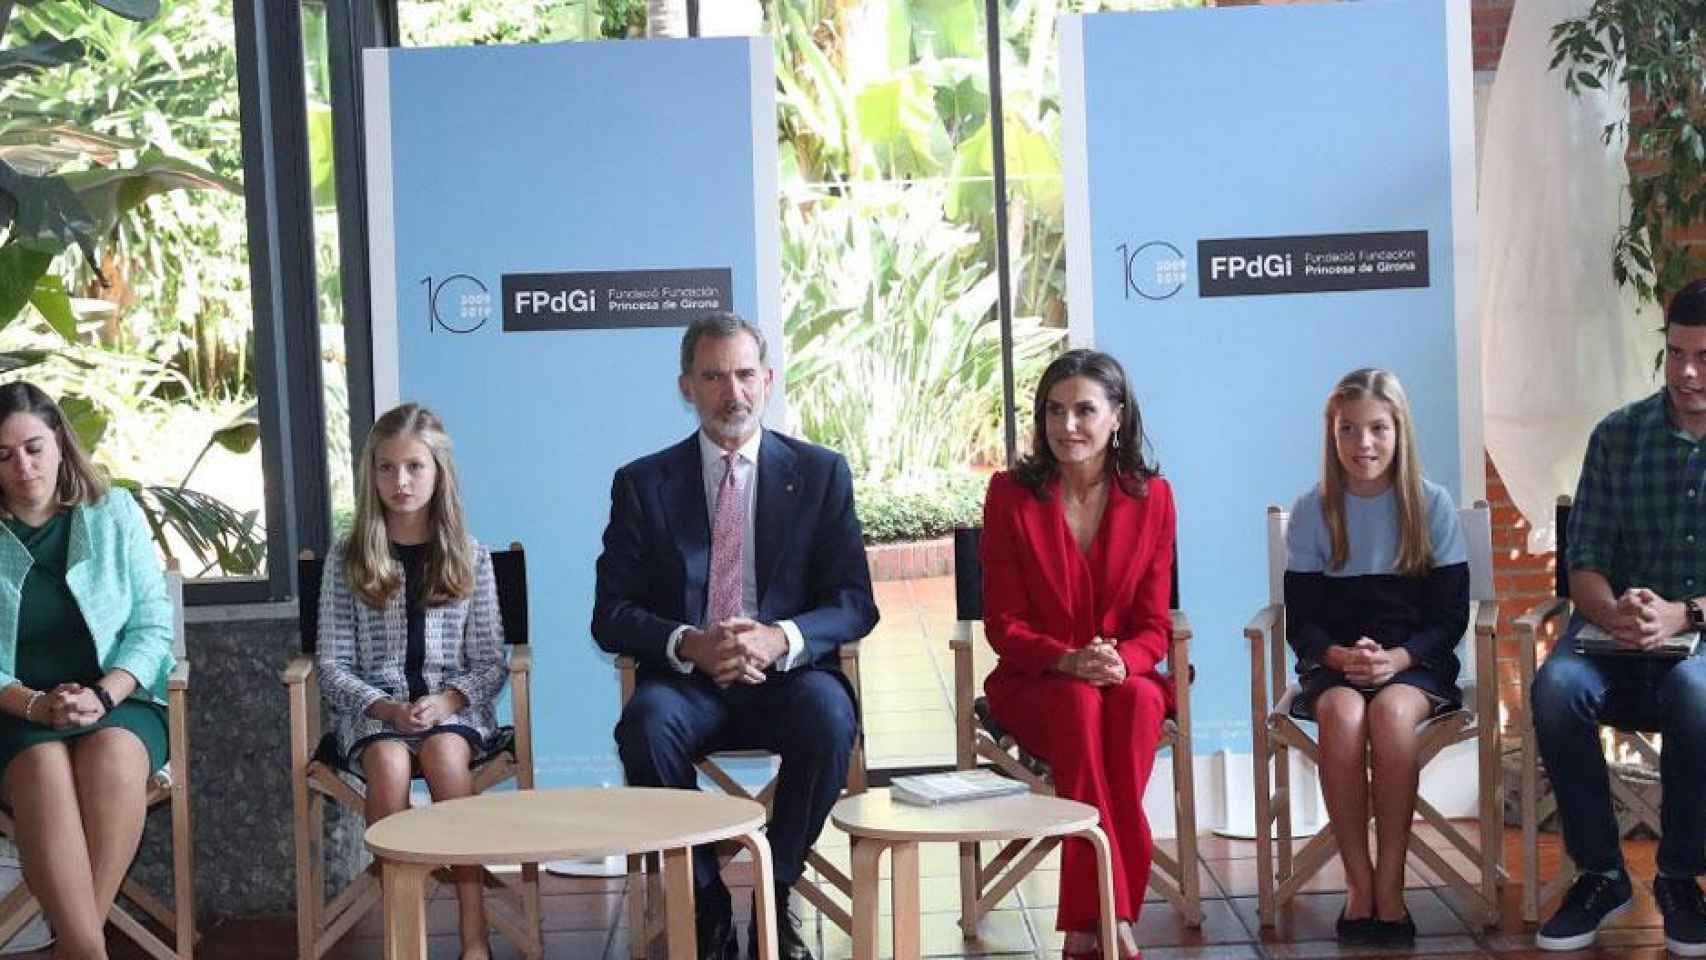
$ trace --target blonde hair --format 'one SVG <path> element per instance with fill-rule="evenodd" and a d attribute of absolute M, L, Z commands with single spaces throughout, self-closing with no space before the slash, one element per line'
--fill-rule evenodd
<path fill-rule="evenodd" d="M 1395 374 L 1379 368 L 1360 368 L 1345 375 L 1334 388 L 1325 406 L 1324 460 L 1321 484 L 1323 511 L 1331 542 L 1330 568 L 1342 569 L 1350 557 L 1345 515 L 1345 477 L 1337 454 L 1336 422 L 1340 405 L 1369 396 L 1381 401 L 1389 408 L 1398 437 L 1391 466 L 1398 524 L 1397 572 L 1407 576 L 1422 576 L 1433 567 L 1432 547 L 1422 494 L 1420 461 L 1414 438 L 1413 422 L 1407 396 Z"/>
<path fill-rule="evenodd" d="M 32 383 L 20 380 L 0 385 L 0 424 L 14 414 L 27 413 L 39 419 L 52 433 L 60 455 L 60 463 L 55 483 L 55 499 L 58 507 L 71 507 L 98 502 L 109 491 L 110 483 L 82 447 L 59 405 L 46 393 Z M 11 516 L 11 510 L 0 497 L 0 515 Z"/>
<path fill-rule="evenodd" d="M 379 446 L 395 438 L 419 440 L 431 453 L 437 476 L 428 506 L 428 558 L 422 599 L 429 606 L 471 597 L 473 590 L 473 556 L 466 530 L 458 479 L 451 453 L 451 443 L 440 418 L 428 408 L 408 402 L 385 413 L 373 425 L 366 440 L 359 465 L 358 493 L 352 528 L 345 547 L 345 574 L 352 591 L 371 607 L 383 607 L 403 584 L 401 564 L 391 555 L 385 508 L 377 492 L 374 463 Z"/>

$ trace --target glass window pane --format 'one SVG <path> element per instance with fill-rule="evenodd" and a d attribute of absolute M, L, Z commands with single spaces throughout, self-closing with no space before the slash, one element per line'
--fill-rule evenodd
<path fill-rule="evenodd" d="M 854 471 L 857 501 L 868 541 L 917 541 L 942 537 L 956 524 L 977 524 L 988 472 L 1005 465 L 993 193 L 988 158 L 990 101 L 982 0 L 949 0 L 904 4 L 880 0 L 786 0 L 765 7 L 777 57 L 782 239 L 782 299 L 787 347 L 787 402 L 795 430 L 846 455 Z M 920 629 L 916 615 L 887 616 L 862 653 L 868 759 L 872 769 L 953 763 L 952 667 L 943 634 Z M 877 582 L 879 605 L 905 611 L 915 595 L 911 584 Z"/>
<path fill-rule="evenodd" d="M 308 141 L 308 167 L 312 202 L 322 382 L 328 479 L 334 537 L 346 530 L 354 509 L 353 459 L 350 448 L 349 373 L 345 337 L 331 87 L 326 3 L 322 0 L 310 0 L 301 6 L 301 32 L 303 45 Z"/>
<path fill-rule="evenodd" d="M 65 176 L 91 216 L 116 228 L 88 237 L 92 261 L 73 244 L 53 258 L 35 289 L 36 297 L 0 330 L 0 350 L 28 360 L 5 376 L 33 380 L 61 399 L 94 446 L 94 460 L 134 490 L 163 531 L 157 539 L 192 578 L 264 576 L 264 505 L 258 432 L 235 50 L 230 8 L 226 0 L 180 0 L 140 24 L 91 4 L 30 4 L 13 7 L 5 38 L 8 49 L 39 33 L 82 42 L 82 52 L 65 63 L 0 80 L 0 160 L 27 174 Z M 0 250 L 16 254 L 16 235 L 6 235 Z"/>
<path fill-rule="evenodd" d="M 403 46 L 451 46 L 506 43 L 553 42 L 626 36 L 631 29 L 643 32 L 646 6 L 644 0 L 542 0 L 532 3 L 516 3 L 511 0 L 400 0 L 398 7 L 400 40 Z"/>

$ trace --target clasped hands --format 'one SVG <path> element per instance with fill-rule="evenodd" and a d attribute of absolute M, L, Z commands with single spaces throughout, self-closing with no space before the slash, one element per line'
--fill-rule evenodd
<path fill-rule="evenodd" d="M 1408 651 L 1401 647 L 1384 648 L 1376 641 L 1366 636 L 1360 636 L 1354 646 L 1335 645 L 1329 648 L 1323 659 L 1329 667 L 1342 673 L 1353 686 L 1364 688 L 1372 688 L 1384 685 L 1396 675 L 1414 664 Z"/>
<path fill-rule="evenodd" d="M 1063 654 L 1053 667 L 1056 671 L 1098 687 L 1110 686 L 1123 683 L 1126 678 L 1126 665 L 1112 641 L 1102 637 L 1095 637 L 1089 645 Z"/>
<path fill-rule="evenodd" d="M 67 730 L 91 726 L 105 714 L 106 710 L 91 688 L 75 683 L 63 683 L 43 693 L 30 711 L 36 722 L 56 730 Z"/>
<path fill-rule="evenodd" d="M 1684 631 L 1688 625 L 1687 611 L 1684 603 L 1668 601 L 1650 589 L 1637 587 L 1625 590 L 1617 599 L 1615 609 L 1601 625 L 1619 642 L 1631 648 L 1646 650 L 1676 634 Z"/>
<path fill-rule="evenodd" d="M 778 626 L 743 617 L 735 617 L 713 624 L 704 629 L 690 628 L 681 637 L 676 652 L 678 659 L 692 664 L 720 687 L 727 687 L 734 683 L 757 684 L 765 682 L 765 669 L 785 654 L 789 647 L 786 633 Z"/>
<path fill-rule="evenodd" d="M 425 732 L 436 726 L 465 707 L 467 703 L 466 696 L 456 689 L 448 689 L 438 693 L 425 695 L 411 702 L 387 699 L 378 702 L 372 712 L 375 717 L 385 722 L 401 733 L 411 735 Z"/>

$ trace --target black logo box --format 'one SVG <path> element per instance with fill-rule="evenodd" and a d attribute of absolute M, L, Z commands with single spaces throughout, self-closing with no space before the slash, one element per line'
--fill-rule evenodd
<path fill-rule="evenodd" d="M 1427 230 L 1199 240 L 1197 246 L 1199 296 L 1206 297 L 1417 288 L 1430 286 Z"/>
<path fill-rule="evenodd" d="M 711 311 L 733 309 L 731 268 L 695 268 L 514 274 L 504 274 L 501 279 L 503 329 L 508 332 L 683 326 Z"/>

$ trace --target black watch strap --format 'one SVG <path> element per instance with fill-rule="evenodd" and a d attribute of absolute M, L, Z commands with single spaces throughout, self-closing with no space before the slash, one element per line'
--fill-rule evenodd
<path fill-rule="evenodd" d="M 104 687 L 97 683 L 92 685 L 92 689 L 95 695 L 102 705 L 105 713 L 111 713 L 115 706 L 114 701 Z"/>
<path fill-rule="evenodd" d="M 1695 630 L 1706 629 L 1706 612 L 1697 600 L 1691 598 L 1685 601 L 1685 608 L 1687 612 L 1689 626 Z"/>

